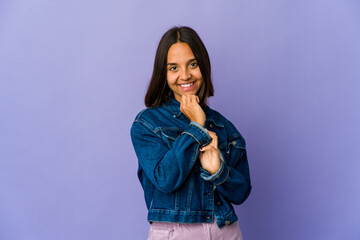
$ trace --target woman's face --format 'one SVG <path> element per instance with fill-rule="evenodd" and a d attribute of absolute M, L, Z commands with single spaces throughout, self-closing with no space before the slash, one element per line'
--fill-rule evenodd
<path fill-rule="evenodd" d="M 193 53 L 191 49 L 187 43 L 177 42 L 170 47 L 168 52 L 167 59 L 167 81 L 168 85 L 173 92 L 176 100 L 180 102 L 182 95 L 196 95 L 200 88 L 203 83 L 202 75 L 200 69 Z"/>

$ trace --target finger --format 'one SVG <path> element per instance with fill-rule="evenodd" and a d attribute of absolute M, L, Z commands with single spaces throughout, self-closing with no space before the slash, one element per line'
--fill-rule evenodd
<path fill-rule="evenodd" d="M 209 144 L 210 145 L 207 145 L 201 148 L 200 151 L 203 152 L 210 150 L 212 150 L 214 147 L 213 146 Z"/>
<path fill-rule="evenodd" d="M 192 103 L 196 103 L 197 102 L 197 98 L 196 100 L 197 96 L 195 95 L 189 95 L 189 99 L 190 98 Z"/>
<path fill-rule="evenodd" d="M 213 136 L 212 144 L 214 147 L 214 148 L 218 149 L 218 140 L 216 135 L 214 138 Z"/>
<path fill-rule="evenodd" d="M 180 105 L 183 106 L 185 105 L 185 97 L 183 94 L 181 97 Z"/>
<path fill-rule="evenodd" d="M 193 101 L 195 103 L 199 104 L 200 100 L 199 102 L 199 97 L 196 95 L 192 95 Z"/>
<path fill-rule="evenodd" d="M 187 96 L 186 95 L 182 95 L 182 101 L 185 106 L 187 102 Z"/>
<path fill-rule="evenodd" d="M 182 95 L 182 100 L 181 98 L 182 102 L 182 106 L 186 109 L 184 110 L 187 111 L 189 110 L 190 103 L 189 105 L 189 99 L 187 95 Z"/>
<path fill-rule="evenodd" d="M 190 106 L 192 106 L 193 100 L 192 95 L 186 95 L 187 97 L 187 104 Z"/>
<path fill-rule="evenodd" d="M 211 131 L 207 129 L 206 129 L 211 137 L 212 139 L 211 145 L 217 149 L 218 147 L 218 139 L 216 133 Z"/>
<path fill-rule="evenodd" d="M 206 127 L 206 129 L 209 133 L 211 136 L 211 134 L 215 134 L 216 136 L 216 133 L 210 130 L 209 131 Z"/>
<path fill-rule="evenodd" d="M 195 95 L 188 95 L 189 101 L 190 103 L 194 103 L 196 100 L 195 99 Z"/>
<path fill-rule="evenodd" d="M 212 138 L 217 138 L 217 137 L 216 133 L 207 129 L 206 129 L 209 134 Z"/>
<path fill-rule="evenodd" d="M 198 95 L 197 97 L 196 95 L 196 100 L 199 105 L 200 102 Z"/>

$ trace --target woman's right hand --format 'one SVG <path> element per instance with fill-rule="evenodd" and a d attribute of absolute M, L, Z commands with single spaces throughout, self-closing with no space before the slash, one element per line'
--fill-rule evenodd
<path fill-rule="evenodd" d="M 193 121 L 199 123 L 200 125 L 204 127 L 206 118 L 206 116 L 203 110 L 199 104 L 199 100 L 198 96 L 194 95 L 182 95 L 180 105 L 180 111 L 191 121 Z"/>

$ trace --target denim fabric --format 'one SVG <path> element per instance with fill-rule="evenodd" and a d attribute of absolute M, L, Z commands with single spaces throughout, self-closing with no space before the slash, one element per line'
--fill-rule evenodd
<path fill-rule="evenodd" d="M 180 110 L 180 104 L 172 97 L 169 102 L 158 107 L 145 109 L 137 115 L 131 129 L 131 137 L 138 160 L 138 177 L 143 188 L 148 212 L 148 221 L 188 223 L 212 223 L 216 216 L 216 222 L 219 228 L 237 221 L 238 219 L 231 204 L 240 204 L 245 201 L 251 190 L 250 177 L 245 145 L 245 141 L 234 125 L 220 114 L 209 107 L 203 109 L 206 115 L 205 128 L 216 133 L 221 157 L 221 166 L 218 172 L 212 175 L 202 167 L 198 158 L 200 148 L 210 143 L 212 139 L 208 133 L 201 125 L 190 121 Z"/>

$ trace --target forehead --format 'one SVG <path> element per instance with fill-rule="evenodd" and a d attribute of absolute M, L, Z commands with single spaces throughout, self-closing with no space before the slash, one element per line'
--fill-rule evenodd
<path fill-rule="evenodd" d="M 174 44 L 169 48 L 169 49 L 167 57 L 167 62 L 176 63 L 186 62 L 190 60 L 195 58 L 193 53 L 191 49 L 187 43 L 179 42 Z"/>

